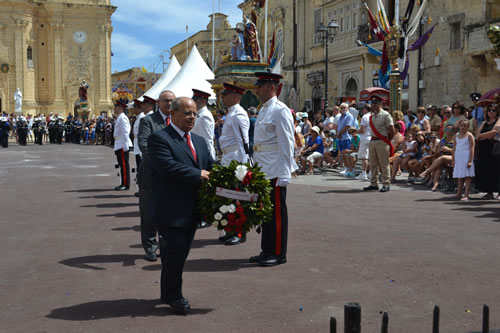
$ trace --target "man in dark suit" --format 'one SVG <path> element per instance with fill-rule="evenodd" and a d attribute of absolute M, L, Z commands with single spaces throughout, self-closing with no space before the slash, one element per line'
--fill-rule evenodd
<path fill-rule="evenodd" d="M 172 104 L 170 125 L 164 129 L 156 132 L 149 137 L 148 142 L 149 159 L 152 170 L 152 183 L 150 201 L 151 217 L 156 224 L 162 238 L 160 251 L 162 264 L 161 281 L 161 299 L 170 306 L 174 312 L 186 315 L 190 310 L 189 302 L 182 294 L 182 276 L 184 265 L 192 243 L 197 226 L 202 219 L 197 211 L 198 199 L 198 190 L 202 181 L 208 180 L 213 162 L 204 139 L 198 135 L 189 133 L 195 124 L 197 113 L 196 103 L 191 99 L 186 97 L 181 97 L 174 100 Z"/>
<path fill-rule="evenodd" d="M 138 142 L 139 148 L 142 154 L 142 160 L 138 175 L 139 195 L 139 202 L 141 229 L 141 242 L 145 251 L 147 261 L 156 261 L 156 251 L 158 247 L 158 243 L 156 238 L 157 232 L 156 226 L 151 220 L 149 212 L 149 194 L 151 187 L 151 175 L 152 171 L 150 166 L 148 150 L 147 144 L 149 136 L 155 132 L 165 128 L 170 122 L 170 106 L 175 97 L 173 92 L 167 90 L 160 93 L 158 102 L 160 110 L 144 117 L 140 120 L 138 136 Z M 143 98 L 146 100 L 146 96 Z"/>

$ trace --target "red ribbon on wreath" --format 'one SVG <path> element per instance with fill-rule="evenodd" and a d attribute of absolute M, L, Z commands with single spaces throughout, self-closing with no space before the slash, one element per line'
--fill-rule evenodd
<path fill-rule="evenodd" d="M 242 185 L 249 185 L 251 181 L 253 176 L 252 172 L 248 171 L 244 177 L 242 181 Z"/>

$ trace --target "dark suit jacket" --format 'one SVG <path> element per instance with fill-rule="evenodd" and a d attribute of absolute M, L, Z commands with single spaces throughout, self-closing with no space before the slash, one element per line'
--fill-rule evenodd
<path fill-rule="evenodd" d="M 152 183 L 150 195 L 150 210 L 151 217 L 156 224 L 163 224 L 170 227 L 179 227 L 183 228 L 192 226 L 200 221 L 200 217 L 197 211 L 198 199 L 198 192 L 201 182 L 200 178 L 201 170 L 210 170 L 213 162 L 204 139 L 196 134 L 190 134 L 197 156 L 196 162 L 185 140 L 175 130 L 171 125 L 164 129 L 156 132 L 149 137 L 148 144 L 148 153 L 152 175 Z"/>
<path fill-rule="evenodd" d="M 142 153 L 142 159 L 140 169 L 138 175 L 138 184 L 145 189 L 150 189 L 151 185 L 151 175 L 152 171 L 149 165 L 150 163 L 148 159 L 148 140 L 149 136 L 155 132 L 165 128 L 165 123 L 162 116 L 159 111 L 157 111 L 140 119 L 138 138 L 138 142 L 139 148 Z"/>

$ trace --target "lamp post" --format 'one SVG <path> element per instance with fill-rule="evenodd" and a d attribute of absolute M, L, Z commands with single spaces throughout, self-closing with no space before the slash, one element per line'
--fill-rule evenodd
<path fill-rule="evenodd" d="M 331 20 L 326 27 L 321 22 L 316 31 L 317 35 L 324 45 L 325 49 L 325 98 L 324 109 L 328 108 L 328 62 L 329 58 L 328 49 L 328 43 L 333 41 L 337 34 L 339 29 L 339 25 L 335 20 Z"/>

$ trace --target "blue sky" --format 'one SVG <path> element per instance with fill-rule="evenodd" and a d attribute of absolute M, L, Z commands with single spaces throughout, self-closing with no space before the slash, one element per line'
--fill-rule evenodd
<path fill-rule="evenodd" d="M 112 71 L 120 71 L 135 67 L 144 66 L 148 71 L 152 71 L 156 64 L 156 72 L 163 72 L 159 56 L 163 53 L 167 60 L 170 53 L 164 52 L 186 38 L 186 25 L 189 25 L 189 37 L 200 30 L 204 30 L 209 22 L 209 16 L 213 11 L 213 0 L 183 0 L 179 1 L 169 0 L 111 0 L 111 4 L 118 7 L 111 19 L 113 27 L 111 46 L 113 54 L 112 61 Z M 237 6 L 244 0 L 215 0 L 215 11 L 221 12 L 229 16 L 230 23 L 234 27 L 237 22 L 241 21 L 242 15 L 241 11 Z"/>

